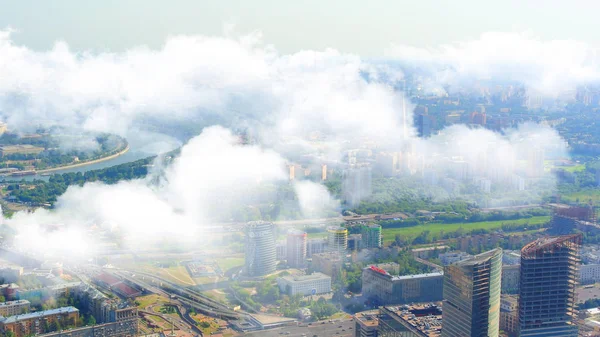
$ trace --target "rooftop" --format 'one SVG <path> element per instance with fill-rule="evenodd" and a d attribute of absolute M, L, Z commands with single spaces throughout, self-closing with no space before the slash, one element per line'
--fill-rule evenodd
<path fill-rule="evenodd" d="M 69 307 L 65 307 L 54 309 L 38 312 L 29 313 L 25 314 L 12 316 L 4 318 L 0 318 L 0 322 L 5 323 L 3 324 L 13 323 L 21 321 L 35 318 L 39 318 L 47 316 L 61 314 L 65 314 L 79 312 L 77 308 L 70 306 Z"/>
<path fill-rule="evenodd" d="M 360 322 L 363 325 L 369 327 L 373 327 L 373 328 L 378 326 L 378 310 L 373 310 L 369 311 L 361 312 L 355 314 L 354 317 L 355 320 Z"/>
<path fill-rule="evenodd" d="M 460 266 L 469 266 L 478 264 L 484 262 L 498 254 L 502 254 L 502 250 L 501 248 L 497 248 L 492 250 L 491 250 L 474 256 L 468 259 L 463 260 L 455 263 L 455 265 Z"/>
<path fill-rule="evenodd" d="M 313 280 L 324 279 L 331 279 L 331 277 L 322 273 L 318 272 L 316 272 L 309 275 L 301 275 L 291 276 L 291 275 L 280 277 L 283 279 L 287 281 L 293 282 L 297 282 Z"/>
<path fill-rule="evenodd" d="M 95 280 L 100 281 L 110 286 L 120 282 L 122 281 L 118 278 L 112 275 L 106 273 L 102 273 L 97 275 L 94 277 Z"/>
<path fill-rule="evenodd" d="M 562 243 L 568 241 L 572 241 L 575 243 L 581 244 L 581 234 L 572 234 L 570 235 L 559 236 L 551 237 L 547 237 L 538 239 L 524 246 L 522 250 L 521 249 L 521 254 L 529 254 L 533 252 L 553 245 L 558 243 Z"/>
<path fill-rule="evenodd" d="M 397 319 L 402 322 L 408 327 L 417 331 L 425 336 L 432 337 L 437 337 L 441 336 L 442 320 L 442 314 L 441 303 L 434 304 L 430 303 L 428 304 L 418 304 L 399 306 L 390 306 L 384 307 L 384 309 L 396 315 Z"/>
<path fill-rule="evenodd" d="M 0 307 L 3 307 L 17 305 L 22 305 L 29 304 L 31 303 L 27 300 L 14 300 L 16 301 L 11 301 L 0 303 Z"/>

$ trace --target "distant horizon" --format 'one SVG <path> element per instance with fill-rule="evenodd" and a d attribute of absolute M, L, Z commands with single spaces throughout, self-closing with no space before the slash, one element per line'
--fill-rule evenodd
<path fill-rule="evenodd" d="M 265 44 L 274 46 L 283 53 L 293 53 L 304 50 L 323 50 L 330 48 L 364 57 L 379 57 L 393 44 L 405 44 L 421 48 L 430 48 L 472 40 L 487 32 L 529 32 L 543 41 L 564 40 L 576 40 L 592 45 L 600 45 L 600 36 L 590 29 L 596 22 L 596 14 L 600 9 L 600 3 L 571 3 L 567 6 L 558 1 L 530 1 L 525 4 L 515 0 L 484 4 L 471 0 L 449 3 L 431 0 L 421 2 L 380 0 L 366 5 L 355 0 L 343 1 L 334 0 L 325 2 L 309 1 L 298 3 L 256 0 L 251 3 L 237 0 L 229 0 L 217 2 L 179 1 L 174 5 L 154 0 L 107 1 L 87 3 L 71 0 L 44 2 L 0 0 L 0 29 L 14 29 L 13 42 L 35 50 L 48 50 L 58 41 L 65 41 L 74 51 L 121 52 L 140 45 L 159 50 L 170 35 L 188 35 L 223 36 L 232 26 L 238 36 L 260 31 Z"/>

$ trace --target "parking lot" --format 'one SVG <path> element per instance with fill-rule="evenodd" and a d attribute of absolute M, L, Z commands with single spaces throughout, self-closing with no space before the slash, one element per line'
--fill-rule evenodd
<path fill-rule="evenodd" d="M 301 323 L 297 326 L 286 326 L 274 329 L 251 332 L 246 334 L 250 336 L 271 337 L 321 337 L 326 336 L 349 337 L 354 336 L 354 323 L 352 319 L 337 319 L 330 322 L 329 320 L 310 323 Z"/>

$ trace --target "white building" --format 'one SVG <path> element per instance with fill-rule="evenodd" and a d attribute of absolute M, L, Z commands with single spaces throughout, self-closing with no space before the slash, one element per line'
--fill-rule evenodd
<path fill-rule="evenodd" d="M 446 266 L 460 261 L 468 259 L 472 257 L 473 256 L 465 252 L 459 251 L 451 251 L 453 252 L 448 252 L 440 254 L 439 253 L 439 258 L 442 263 L 442 265 Z"/>
<path fill-rule="evenodd" d="M 331 292 L 331 277 L 322 273 L 317 272 L 309 275 L 291 276 L 278 277 L 277 282 L 281 292 L 292 296 L 298 294 L 306 295 L 322 294 Z"/>
<path fill-rule="evenodd" d="M 600 264 L 588 264 L 586 265 L 581 265 L 580 268 L 580 283 L 584 284 L 588 284 L 595 283 L 600 281 Z"/>

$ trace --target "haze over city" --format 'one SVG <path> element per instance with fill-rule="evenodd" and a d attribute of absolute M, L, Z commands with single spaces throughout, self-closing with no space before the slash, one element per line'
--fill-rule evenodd
<path fill-rule="evenodd" d="M 266 1 L 216 3 L 183 1 L 177 4 L 148 1 L 81 3 L 67 0 L 44 4 L 0 1 L 0 237 L 0 333 L 9 336 L 100 336 L 100 326 L 113 337 L 157 334 L 173 336 L 279 334 L 305 336 L 393 336 L 595 336 L 600 320 L 597 297 L 600 292 L 600 229 L 596 218 L 600 181 L 600 142 L 597 116 L 600 105 L 600 59 L 596 47 L 594 4 L 528 3 L 485 4 L 469 1 L 454 4 L 377 1 L 371 6 L 353 1 L 291 4 Z"/>

